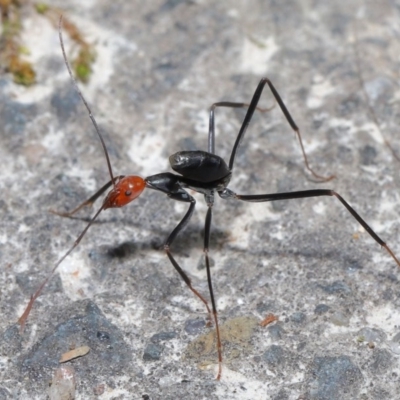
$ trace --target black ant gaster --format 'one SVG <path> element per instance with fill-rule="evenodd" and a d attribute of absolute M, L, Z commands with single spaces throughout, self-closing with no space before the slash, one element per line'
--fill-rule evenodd
<path fill-rule="evenodd" d="M 109 208 L 122 207 L 138 197 L 146 187 L 165 193 L 170 199 L 183 202 L 188 204 L 188 210 L 182 219 L 166 239 L 164 249 L 170 261 L 187 286 L 205 305 L 209 314 L 212 314 L 216 330 L 218 358 L 219 365 L 217 379 L 221 379 L 222 367 L 222 347 L 210 269 L 209 253 L 209 244 L 214 198 L 217 193 L 224 200 L 237 200 L 249 202 L 264 202 L 323 196 L 335 196 L 378 244 L 384 248 L 400 267 L 400 263 L 392 251 L 347 202 L 335 191 L 327 189 L 320 189 L 268 194 L 238 194 L 227 188 L 231 179 L 236 153 L 256 109 L 260 111 L 267 111 L 257 106 L 265 85 L 269 87 L 275 99 L 291 127 L 298 136 L 306 167 L 314 177 L 322 181 L 330 181 L 334 176 L 325 178 L 317 174 L 310 168 L 303 146 L 299 130 L 277 91 L 268 78 L 262 78 L 257 86 L 250 104 L 233 102 L 219 102 L 212 105 L 210 110 L 208 144 L 208 151 L 180 151 L 169 157 L 171 167 L 177 174 L 166 172 L 150 176 L 144 179 L 137 176 L 121 176 L 114 177 L 106 147 L 95 120 L 87 103 L 79 89 L 75 80 L 72 75 L 66 56 L 61 33 L 61 20 L 59 34 L 64 59 L 72 80 L 80 96 L 88 111 L 104 150 L 111 179 L 95 194 L 72 211 L 67 213 L 55 213 L 62 216 L 69 217 L 85 206 L 92 205 L 106 190 L 112 186 L 102 205 L 72 246 L 56 264 L 50 274 L 31 298 L 29 303 L 19 322 L 23 328 L 34 302 L 58 266 L 73 250 L 79 243 L 93 222 L 102 211 Z M 171 253 L 171 245 L 188 224 L 195 208 L 196 200 L 188 193 L 187 188 L 203 194 L 208 208 L 205 221 L 204 246 L 204 252 L 211 306 L 211 311 L 206 299 L 193 287 L 190 279 Z M 216 107 L 247 108 L 247 112 L 233 147 L 228 165 L 222 158 L 215 154 L 215 147 L 214 112 Z"/>

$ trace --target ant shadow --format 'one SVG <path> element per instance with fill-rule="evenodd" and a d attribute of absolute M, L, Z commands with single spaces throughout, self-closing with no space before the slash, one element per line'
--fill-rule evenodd
<path fill-rule="evenodd" d="M 103 249 L 102 253 L 103 257 L 110 259 L 117 259 L 119 260 L 133 258 L 137 253 L 145 251 L 163 251 L 165 241 L 171 232 L 171 230 L 165 230 L 159 229 L 156 231 L 152 230 L 152 237 L 148 240 L 128 240 L 116 245 L 105 245 L 101 246 Z M 203 249 L 204 241 L 204 228 L 199 229 L 199 227 L 195 225 L 185 229 L 184 234 L 179 236 L 171 249 L 174 254 L 183 257 L 190 257 L 190 249 Z M 229 241 L 230 235 L 229 229 L 216 229 L 211 234 L 211 242 L 216 251 L 224 246 Z M 102 221 L 103 224 L 111 221 Z"/>
<path fill-rule="evenodd" d="M 246 255 L 253 258 L 258 257 L 259 259 L 290 258 L 294 260 L 302 258 L 311 269 L 314 264 L 319 264 L 324 261 L 335 260 L 338 269 L 344 269 L 351 271 L 363 269 L 362 248 L 358 251 L 356 247 L 352 249 L 352 255 L 342 249 L 324 249 L 325 245 L 317 246 L 307 246 L 294 250 L 289 241 L 278 246 L 271 237 L 270 245 L 266 241 L 264 250 L 257 250 L 253 251 L 232 245 L 232 232 L 228 225 L 225 230 L 214 225 L 210 235 L 210 256 L 216 259 L 221 251 L 233 259 L 240 259 Z M 113 260 L 121 260 L 133 258 L 139 253 L 155 251 L 163 252 L 165 242 L 173 228 L 173 223 L 170 229 L 153 228 L 151 237 L 144 240 L 127 240 L 114 245 L 106 244 L 98 244 L 90 251 L 89 256 L 93 261 L 104 259 Z M 172 253 L 180 257 L 190 258 L 192 249 L 204 249 L 204 225 L 194 223 L 185 228 L 184 233 L 178 236 L 171 249 Z M 119 224 L 119 218 L 115 216 L 105 219 L 98 219 L 92 224 L 101 226 L 106 225 Z M 84 217 L 71 216 L 66 218 L 89 223 L 92 218 Z M 124 218 L 124 226 L 135 226 L 137 221 Z M 231 206 L 242 205 L 235 202 Z"/>

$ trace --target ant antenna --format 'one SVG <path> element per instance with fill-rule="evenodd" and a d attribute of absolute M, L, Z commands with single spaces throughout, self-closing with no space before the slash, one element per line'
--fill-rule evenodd
<path fill-rule="evenodd" d="M 95 119 L 92 114 L 91 110 L 82 94 L 74 77 L 67 59 L 62 36 L 62 14 L 59 21 L 59 37 L 63 55 L 69 74 L 75 88 L 87 109 L 96 131 L 103 147 L 106 158 L 111 179 L 109 183 L 103 186 L 97 194 L 72 212 L 67 215 L 71 215 L 84 206 L 93 203 L 111 184 L 115 187 L 108 195 L 100 208 L 91 219 L 85 228 L 75 241 L 71 248 L 61 257 L 47 276 L 35 293 L 31 297 L 29 302 L 24 312 L 17 322 L 20 324 L 20 331 L 23 332 L 25 324 L 35 301 L 40 295 L 44 288 L 59 266 L 64 260 L 78 245 L 90 227 L 98 216 L 104 209 L 112 207 L 119 207 L 118 202 L 114 202 L 115 196 L 118 196 L 119 191 L 116 191 L 116 186 L 115 181 L 121 180 L 121 176 L 114 178 L 107 150 Z"/>
<path fill-rule="evenodd" d="M 35 301 L 40 295 L 44 288 L 59 266 L 64 260 L 78 245 L 87 231 L 100 213 L 105 207 L 105 204 L 103 204 L 100 209 L 99 209 L 79 236 L 75 241 L 73 245 L 58 261 L 37 290 L 31 297 L 27 306 L 24 312 L 18 320 L 18 322 L 20 325 L 20 332 L 22 333 L 24 329 L 26 321 L 30 313 L 32 308 Z"/>
<path fill-rule="evenodd" d="M 101 142 L 105 155 L 109 172 L 114 188 L 115 188 L 115 182 L 109 157 L 104 141 L 92 112 L 79 87 L 75 78 L 72 73 L 71 68 L 66 55 L 62 33 L 62 28 L 63 16 L 61 13 L 59 21 L 59 36 L 63 57 L 71 79 L 76 90 L 83 102 L 89 114 L 89 116 L 95 128 L 97 134 Z"/>

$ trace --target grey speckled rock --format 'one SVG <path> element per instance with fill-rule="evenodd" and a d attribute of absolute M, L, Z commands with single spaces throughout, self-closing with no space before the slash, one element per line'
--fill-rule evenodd
<path fill-rule="evenodd" d="M 400 271 L 396 263 L 368 235 L 333 196 L 259 204 L 215 200 L 210 247 L 213 283 L 221 327 L 241 321 L 222 342 L 224 361 L 221 382 L 216 381 L 215 337 L 204 305 L 187 289 L 162 250 L 164 240 L 185 214 L 186 206 L 150 189 L 126 208 L 104 211 L 71 256 L 65 260 L 34 306 L 23 335 L 16 324 L 30 297 L 58 259 L 70 248 L 95 210 L 83 210 L 72 220 L 49 214 L 49 210 L 72 210 L 109 180 L 104 155 L 86 111 L 73 90 L 62 61 L 56 28 L 28 5 L 24 9 L 23 39 L 37 70 L 37 84 L 30 88 L 17 87 L 6 73 L 0 77 L 0 257 L 0 398 L 45 399 L 60 356 L 74 347 L 90 345 L 90 353 L 65 363 L 76 372 L 76 399 L 167 399 L 248 400 L 313 398 L 318 399 L 397 399 L 400 389 L 397 367 L 400 361 Z M 388 244 L 396 254 L 400 255 L 399 163 L 388 150 L 368 110 L 367 101 L 360 86 L 354 46 L 356 30 L 365 90 L 386 138 L 400 155 L 398 133 L 400 124 L 398 70 L 400 12 L 398 1 L 372 2 L 312 1 L 170 1 L 98 1 L 68 2 L 67 15 L 95 47 L 97 57 L 89 84 L 81 86 L 103 134 L 115 174 L 150 175 L 170 170 L 167 157 L 179 150 L 207 149 L 208 109 L 216 101 L 249 102 L 262 75 L 270 77 L 300 128 L 310 165 L 322 175 L 336 174 L 337 179 L 324 184 L 313 182 L 306 170 L 295 135 L 277 106 L 267 113 L 256 112 L 236 156 L 231 188 L 239 193 L 265 193 L 326 188 L 338 191 Z M 209 298 L 202 254 L 205 211 L 204 198 L 196 195 L 197 208 L 184 233 L 176 238 L 171 250 L 191 278 L 195 288 Z M 227 161 L 246 110 L 216 109 L 216 152 Z M 275 105 L 267 89 L 261 98 L 261 108 Z M 270 313 L 279 320 L 265 327 L 258 325 Z M 69 58 L 76 49 L 65 38 Z M 66 1 L 50 0 L 50 4 L 63 8 Z"/>
<path fill-rule="evenodd" d="M 360 398 L 360 390 L 363 382 L 363 378 L 360 369 L 353 363 L 349 357 L 345 356 L 339 356 L 337 357 L 316 357 L 313 362 L 312 370 L 312 374 L 314 378 L 310 385 L 312 389 L 310 390 L 309 395 L 311 399 L 320 400 L 337 400 L 345 398 Z"/>
<path fill-rule="evenodd" d="M 62 354 L 67 352 L 75 347 L 86 346 L 90 347 L 90 353 L 74 361 L 74 368 L 78 374 L 91 375 L 95 377 L 99 375 L 113 377 L 127 369 L 132 362 L 132 355 L 128 345 L 124 341 L 122 333 L 106 319 L 97 306 L 91 302 L 85 301 L 79 308 L 79 303 L 74 303 L 74 311 L 75 315 L 70 318 L 65 318 L 64 322 L 53 328 L 52 333 L 38 341 L 29 352 L 20 359 L 20 367 L 22 374 L 29 375 L 29 379 L 36 380 L 40 377 L 44 377 L 58 365 Z"/>

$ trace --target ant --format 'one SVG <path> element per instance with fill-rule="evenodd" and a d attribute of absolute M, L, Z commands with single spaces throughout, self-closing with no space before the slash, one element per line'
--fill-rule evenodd
<path fill-rule="evenodd" d="M 83 208 L 92 204 L 111 187 L 101 206 L 75 241 L 73 245 L 57 262 L 48 276 L 31 298 L 19 322 L 23 328 L 34 302 L 41 293 L 44 287 L 60 264 L 78 245 L 90 227 L 102 211 L 111 208 L 123 207 L 141 195 L 145 188 L 156 190 L 166 194 L 172 200 L 187 203 L 188 209 L 182 219 L 169 235 L 164 243 L 164 250 L 173 266 L 188 287 L 204 304 L 207 310 L 209 317 L 213 316 L 216 332 L 218 359 L 218 368 L 217 381 L 222 377 L 222 345 L 210 268 L 209 253 L 209 246 L 214 198 L 217 193 L 223 200 L 238 200 L 248 202 L 264 202 L 324 196 L 335 196 L 377 243 L 386 249 L 399 267 L 400 262 L 386 244 L 345 200 L 335 191 L 328 189 L 320 189 L 268 194 L 237 194 L 228 188 L 232 175 L 236 153 L 255 111 L 268 111 L 257 106 L 264 88 L 268 86 L 286 119 L 298 138 L 306 167 L 314 177 L 321 181 L 330 181 L 335 176 L 323 177 L 314 172 L 309 165 L 302 142 L 299 129 L 271 81 L 265 77 L 261 79 L 249 104 L 236 102 L 218 102 L 213 104 L 210 109 L 208 143 L 208 151 L 179 151 L 169 157 L 171 167 L 177 174 L 166 172 L 153 175 L 144 179 L 137 176 L 114 176 L 105 144 L 94 117 L 73 76 L 66 55 L 61 31 L 62 17 L 59 24 L 59 37 L 65 63 L 72 81 L 89 114 L 104 151 L 111 180 L 91 197 L 73 210 L 65 213 L 52 212 L 63 217 L 70 217 Z M 194 211 L 196 203 L 195 199 L 188 193 L 187 189 L 203 194 L 208 209 L 205 217 L 204 252 L 208 285 L 211 303 L 211 310 L 207 301 L 192 285 L 191 280 L 172 254 L 171 246 L 179 234 L 185 229 Z M 247 108 L 246 114 L 233 147 L 228 164 L 215 153 L 215 128 L 214 115 L 216 107 Z"/>

